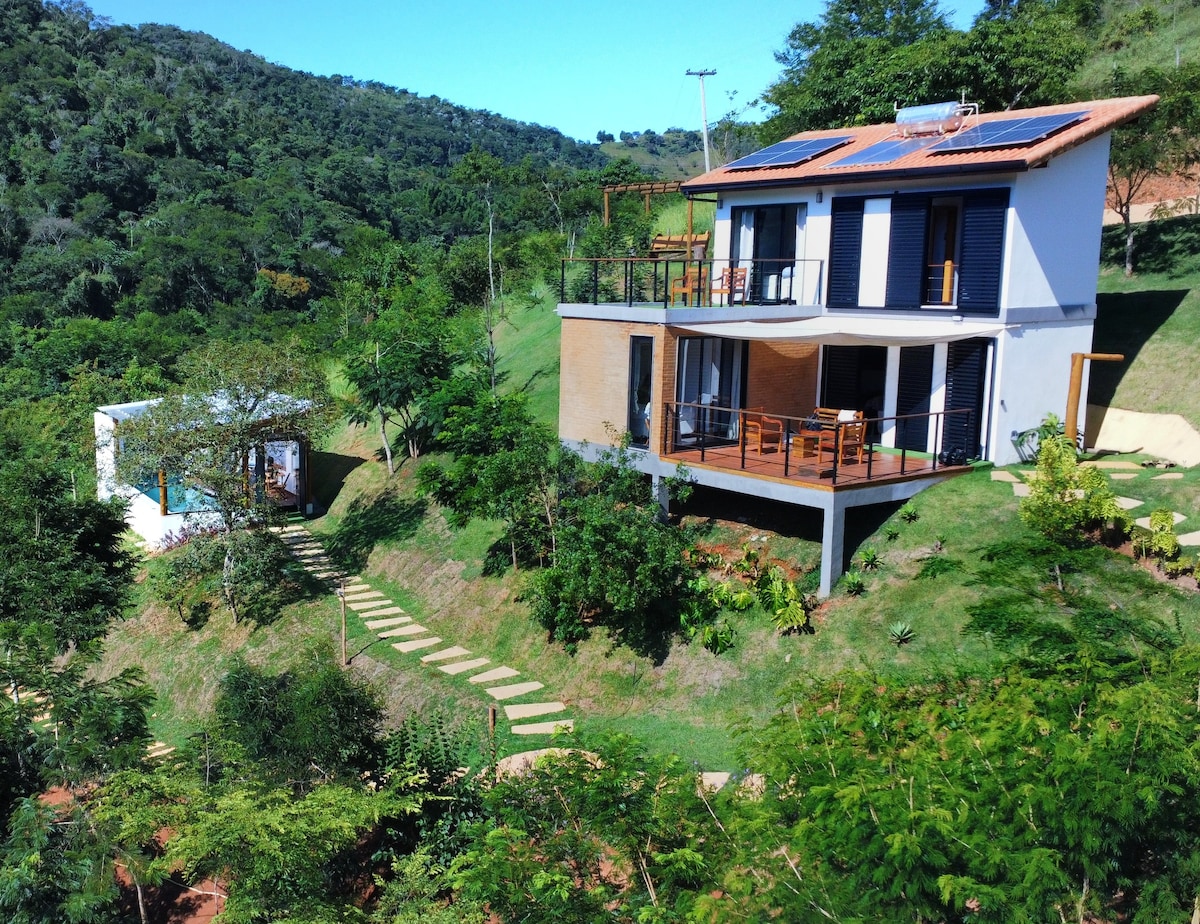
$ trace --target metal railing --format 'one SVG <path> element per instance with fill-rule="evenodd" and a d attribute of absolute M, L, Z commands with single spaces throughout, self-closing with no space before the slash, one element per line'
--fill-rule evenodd
<path fill-rule="evenodd" d="M 665 447 L 667 454 L 698 450 L 701 463 L 712 450 L 738 447 L 739 469 L 746 470 L 748 441 L 745 437 L 747 420 L 756 421 L 766 418 L 781 423 L 778 442 L 783 464 L 783 477 L 789 477 L 810 466 L 795 462 L 797 440 L 800 448 L 799 459 L 812 458 L 804 452 L 806 440 L 813 440 L 819 464 L 825 450 L 831 453 L 830 477 L 833 484 L 838 484 L 839 468 L 843 466 L 843 438 L 847 428 L 863 426 L 863 463 L 855 466 L 854 481 L 922 472 L 959 464 L 939 461 L 941 453 L 906 449 L 908 433 L 924 431 L 926 445 L 942 447 L 945 432 L 949 427 L 965 436 L 971 433 L 975 411 L 968 409 L 869 418 L 851 421 L 818 421 L 813 417 L 797 417 L 702 403 L 666 402 L 664 419 L 666 424 Z M 877 448 L 899 456 L 899 470 L 890 465 L 885 472 L 876 473 L 873 468 Z M 891 429 L 896 430 L 895 446 L 884 446 L 879 437 Z M 974 457 L 975 452 L 969 451 L 964 455 Z M 728 458 L 728 452 L 721 454 L 722 459 Z"/>
<path fill-rule="evenodd" d="M 815 259 L 695 260 L 630 256 L 623 258 L 568 258 L 561 261 L 559 296 L 560 303 L 590 304 L 657 305 L 664 307 L 725 307 L 773 305 L 799 305 L 816 306 L 822 304 L 824 260 Z"/>

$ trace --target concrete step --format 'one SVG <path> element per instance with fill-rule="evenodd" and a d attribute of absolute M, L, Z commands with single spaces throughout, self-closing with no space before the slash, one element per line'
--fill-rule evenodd
<path fill-rule="evenodd" d="M 486 692 L 495 699 L 500 700 L 514 698 L 543 688 L 543 684 L 535 680 L 521 683 L 487 688 Z"/>
<path fill-rule="evenodd" d="M 415 634 L 420 634 L 414 632 L 411 626 L 405 625 L 396 627 L 377 632 L 377 637 L 383 639 L 402 636 L 407 636 Z M 407 621 L 412 622 L 409 618 Z"/>
<path fill-rule="evenodd" d="M 489 659 L 480 657 L 470 660 L 439 666 L 438 670 L 451 675 L 456 675 L 460 673 L 477 668 L 490 663 Z"/>
<path fill-rule="evenodd" d="M 468 681 L 474 684 L 486 683 L 518 676 L 520 672 L 510 667 L 504 666 L 500 666 L 490 670 L 470 677 Z"/>
<path fill-rule="evenodd" d="M 345 598 L 348 603 L 354 601 L 377 599 L 385 596 L 385 594 L 379 591 L 368 590 L 356 593 L 347 593 Z"/>
<path fill-rule="evenodd" d="M 459 646 L 452 646 L 452 647 L 436 652 L 425 655 L 421 659 L 423 663 L 430 663 L 458 658 L 470 654 L 470 651 Z"/>
<path fill-rule="evenodd" d="M 426 637 L 428 638 L 416 639 L 399 643 L 395 643 L 391 646 L 397 650 L 406 653 L 438 645 L 442 643 L 442 639 L 437 637 Z"/>
<path fill-rule="evenodd" d="M 385 604 L 392 604 L 391 600 L 373 600 L 369 601 L 348 602 L 346 605 L 349 609 L 356 612 L 360 612 L 375 609 Z"/>
<path fill-rule="evenodd" d="M 574 732 L 573 720 L 568 719 L 555 722 L 548 722 L 513 725 L 510 730 L 514 735 L 551 735 L 557 732 Z"/>
<path fill-rule="evenodd" d="M 547 702 L 509 705 L 504 707 L 506 718 L 510 721 L 531 718 L 563 711 L 567 708 L 562 702 L 555 701 Z"/>
<path fill-rule="evenodd" d="M 404 613 L 403 609 L 397 606 L 390 606 L 374 611 L 364 611 L 356 613 L 360 618 L 367 620 Z"/>
<path fill-rule="evenodd" d="M 365 622 L 365 626 L 370 629 L 384 629 L 413 622 L 412 618 L 407 616 L 389 617 L 388 618 L 369 620 Z"/>

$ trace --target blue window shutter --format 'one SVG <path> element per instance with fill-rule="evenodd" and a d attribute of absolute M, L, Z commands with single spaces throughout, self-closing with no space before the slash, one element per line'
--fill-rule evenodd
<path fill-rule="evenodd" d="M 963 225 L 960 255 L 958 306 L 963 312 L 998 313 L 1001 278 L 1003 246 L 1009 194 L 1008 189 L 994 189 L 965 194 L 963 201 Z"/>
<path fill-rule="evenodd" d="M 896 414 L 899 416 L 929 414 L 932 385 L 934 350 L 932 345 L 901 347 L 899 357 L 899 371 Z M 923 451 L 927 450 L 929 421 L 926 416 L 897 421 L 896 448 Z"/>
<path fill-rule="evenodd" d="M 837 197 L 833 200 L 831 210 L 831 243 L 830 250 L 828 307 L 849 308 L 858 307 L 861 263 L 864 198 Z"/>
<path fill-rule="evenodd" d="M 919 308 L 923 300 L 923 291 L 926 272 L 925 263 L 929 209 L 929 198 L 925 196 L 895 196 L 891 201 L 890 236 L 887 270 L 886 306 L 890 308 Z"/>
<path fill-rule="evenodd" d="M 970 414 L 955 414 L 946 416 L 943 427 L 941 445 L 943 450 L 962 449 L 970 459 L 981 456 L 981 425 L 984 396 L 984 387 L 989 341 L 980 337 L 948 343 L 945 407 L 947 411 L 968 410 Z"/>

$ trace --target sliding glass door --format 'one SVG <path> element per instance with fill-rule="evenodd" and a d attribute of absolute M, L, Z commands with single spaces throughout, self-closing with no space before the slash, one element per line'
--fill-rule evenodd
<path fill-rule="evenodd" d="M 676 400 L 680 403 L 679 416 L 680 439 L 703 435 L 720 440 L 737 440 L 738 415 L 734 411 L 742 407 L 744 388 L 746 342 L 720 338 L 693 337 L 680 339 L 679 347 Z"/>

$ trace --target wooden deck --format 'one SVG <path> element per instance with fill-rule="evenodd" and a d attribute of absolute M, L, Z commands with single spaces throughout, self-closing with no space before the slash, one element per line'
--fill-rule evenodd
<path fill-rule="evenodd" d="M 862 464 L 854 460 L 838 463 L 835 473 L 832 457 L 826 452 L 819 466 L 815 455 L 802 456 L 793 451 L 786 454 L 781 451 L 759 453 L 747 447 L 744 456 L 742 446 L 732 445 L 681 448 L 664 457 L 691 467 L 730 471 L 749 476 L 828 491 L 854 490 L 888 483 L 964 473 L 971 470 L 969 465 L 955 466 L 937 464 L 935 459 L 924 453 L 908 453 L 902 456 L 898 450 L 876 448 L 873 452 L 865 452 Z"/>

